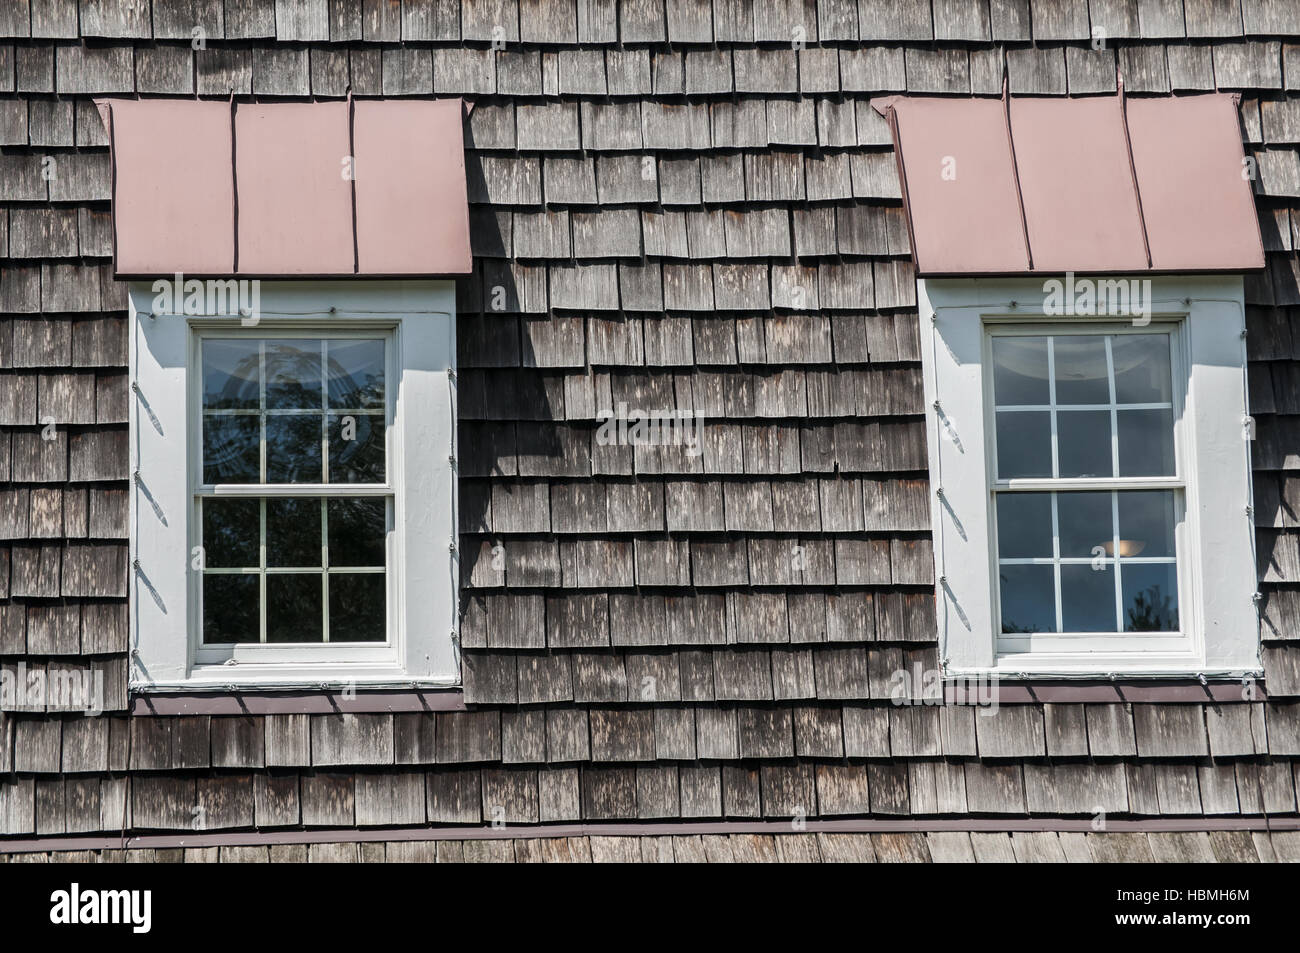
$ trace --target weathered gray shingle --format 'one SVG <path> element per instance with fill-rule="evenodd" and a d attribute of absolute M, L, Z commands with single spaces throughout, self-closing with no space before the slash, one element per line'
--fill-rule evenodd
<path fill-rule="evenodd" d="M 880 40 L 928 41 L 934 38 L 929 4 L 895 4 L 880 0 L 858 0 L 859 35 L 863 41 Z"/>

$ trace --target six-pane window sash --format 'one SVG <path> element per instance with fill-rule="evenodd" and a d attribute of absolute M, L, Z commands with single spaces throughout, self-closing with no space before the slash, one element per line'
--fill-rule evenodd
<path fill-rule="evenodd" d="M 195 482 L 195 513 L 200 531 L 202 643 L 377 643 L 388 639 L 387 608 L 388 537 L 394 521 L 394 497 L 388 458 L 391 405 L 387 366 L 392 340 L 375 332 L 317 332 L 205 333 L 200 337 L 201 399 L 200 457 Z"/>

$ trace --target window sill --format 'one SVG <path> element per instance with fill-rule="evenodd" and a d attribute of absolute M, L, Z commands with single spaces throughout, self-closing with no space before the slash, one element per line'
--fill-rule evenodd
<path fill-rule="evenodd" d="M 466 710 L 463 691 L 459 688 L 409 688 L 405 689 L 359 689 L 355 691 L 310 689 L 194 691 L 131 691 L 130 714 L 137 716 L 216 715 L 246 715 L 441 712 Z"/>

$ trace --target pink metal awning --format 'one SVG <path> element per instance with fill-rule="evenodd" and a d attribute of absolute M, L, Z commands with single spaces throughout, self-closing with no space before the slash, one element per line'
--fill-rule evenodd
<path fill-rule="evenodd" d="M 113 227 L 115 271 L 118 278 L 144 278 L 180 272 L 197 276 L 245 275 L 263 277 L 427 277 L 469 274 L 471 262 L 460 99 L 252 104 L 183 100 L 98 100 L 111 141 L 113 170 Z"/>
<path fill-rule="evenodd" d="M 1246 176 L 1236 101 L 1230 94 L 1134 99 L 1124 97 L 971 99 L 893 96 L 872 101 L 875 109 L 890 120 L 917 276 L 1010 275 L 1033 273 L 1220 272 L 1263 268 L 1264 256 L 1250 178 Z"/>

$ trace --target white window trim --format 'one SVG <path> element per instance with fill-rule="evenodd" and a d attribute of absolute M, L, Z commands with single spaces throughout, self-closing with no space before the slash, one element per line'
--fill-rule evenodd
<path fill-rule="evenodd" d="M 1174 366 L 1176 411 L 1175 440 L 1179 478 L 1185 482 L 1186 518 L 1179 531 L 1181 637 L 1139 637 L 1137 650 L 1118 648 L 1135 644 L 1129 639 L 1073 640 L 1068 650 L 1058 642 L 1049 648 L 1012 652 L 999 647 L 992 493 L 991 386 L 987 360 L 988 327 L 993 323 L 1021 321 L 1056 325 L 1065 330 L 1126 321 L 1126 317 L 1064 317 L 1045 314 L 1043 279 L 920 279 L 917 284 L 927 424 L 940 655 L 944 673 L 953 677 L 1106 677 L 1112 675 L 1164 677 L 1242 677 L 1261 673 L 1246 394 L 1246 354 L 1242 281 L 1239 276 L 1151 277 L 1152 321 L 1178 321 Z"/>
<path fill-rule="evenodd" d="M 447 281 L 350 281 L 328 282 L 261 282 L 259 322 L 242 329 L 251 338 L 265 331 L 372 331 L 388 334 L 389 474 L 394 498 L 393 529 L 388 541 L 389 641 L 384 645 L 339 647 L 232 646 L 229 652 L 201 647 L 197 573 L 190 555 L 198 542 L 193 500 L 197 477 L 198 338 L 203 329 L 241 329 L 240 315 L 153 314 L 155 293 L 149 282 L 130 285 L 131 460 L 131 690 L 138 691 L 344 687 L 447 687 L 459 684 L 456 448 L 454 283 Z"/>

